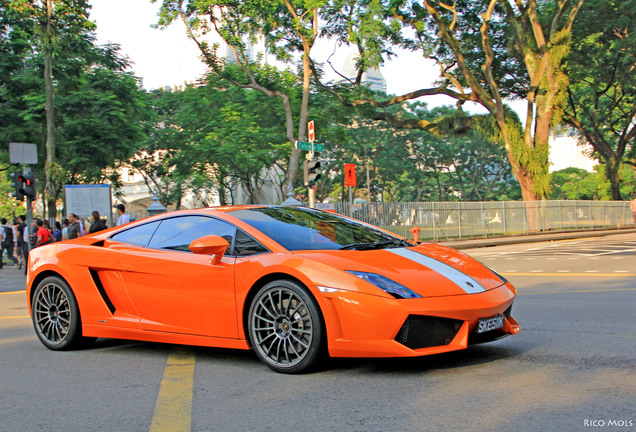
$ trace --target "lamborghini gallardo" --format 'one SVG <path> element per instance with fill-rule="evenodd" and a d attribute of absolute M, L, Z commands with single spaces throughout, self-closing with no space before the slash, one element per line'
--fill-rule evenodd
<path fill-rule="evenodd" d="M 266 366 L 281 373 L 298 373 L 315 368 L 327 357 L 415 357 L 463 349 L 471 344 L 487 342 L 519 332 L 520 327 L 510 314 L 517 291 L 505 278 L 465 254 L 437 244 L 414 243 L 378 227 L 328 212 L 298 207 L 276 206 L 230 206 L 164 213 L 76 239 L 41 246 L 31 251 L 28 262 L 27 297 L 35 331 L 41 343 L 51 350 L 67 350 L 90 343 L 99 337 L 252 350 Z"/>

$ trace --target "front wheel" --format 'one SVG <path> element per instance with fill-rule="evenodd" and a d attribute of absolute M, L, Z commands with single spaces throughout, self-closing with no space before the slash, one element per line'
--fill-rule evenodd
<path fill-rule="evenodd" d="M 251 343 L 259 359 L 272 369 L 282 373 L 298 373 L 306 371 L 316 366 L 323 354 L 323 344 L 324 336 L 322 316 L 315 301 L 305 288 L 291 281 L 285 280 L 277 280 L 267 284 L 258 291 L 251 304 L 248 319 L 248 327 Z"/>
<path fill-rule="evenodd" d="M 90 339 L 82 337 L 81 323 L 78 306 L 73 292 L 64 280 L 56 276 L 51 276 L 42 280 L 36 288 L 32 300 L 32 319 L 37 336 L 46 347 L 52 350 L 66 350 L 78 347 Z"/>

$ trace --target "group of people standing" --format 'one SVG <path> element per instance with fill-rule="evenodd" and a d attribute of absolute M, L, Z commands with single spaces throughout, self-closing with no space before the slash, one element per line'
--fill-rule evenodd
<path fill-rule="evenodd" d="M 0 235 L 1 248 L 0 253 L 0 269 L 3 269 L 3 257 L 6 253 L 8 260 L 19 268 L 26 267 L 26 258 L 28 254 L 30 244 L 32 248 L 59 241 L 77 238 L 88 233 L 94 233 L 108 228 L 107 224 L 100 216 L 99 212 L 93 211 L 90 219 L 85 222 L 75 213 L 70 214 L 60 222 L 56 220 L 52 227 L 49 221 L 38 218 L 34 219 L 32 235 L 27 228 L 26 216 L 22 215 L 10 222 L 5 218 L 1 218 Z M 116 225 L 122 225 L 131 222 L 123 204 L 118 204 L 117 209 L 118 217 Z"/>

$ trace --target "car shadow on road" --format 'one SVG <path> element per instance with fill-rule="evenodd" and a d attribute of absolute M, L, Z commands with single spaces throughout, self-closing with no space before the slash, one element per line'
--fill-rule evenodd
<path fill-rule="evenodd" d="M 199 346 L 181 345 L 162 343 L 130 340 L 99 338 L 95 343 L 86 347 L 86 349 L 115 351 L 119 350 L 128 354 L 132 352 L 148 355 L 152 354 L 166 356 L 172 352 L 177 348 L 190 352 L 195 355 L 199 361 L 227 361 L 232 363 L 247 362 L 261 364 L 252 350 L 246 350 L 206 347 Z"/>
<path fill-rule="evenodd" d="M 363 358 L 331 359 L 327 368 L 322 370 L 357 370 L 357 372 L 387 373 L 394 374 L 412 374 L 438 370 L 443 370 L 466 367 L 494 362 L 519 357 L 527 350 L 517 345 L 513 347 L 508 346 L 476 345 L 463 350 L 420 357 L 400 358 Z"/>

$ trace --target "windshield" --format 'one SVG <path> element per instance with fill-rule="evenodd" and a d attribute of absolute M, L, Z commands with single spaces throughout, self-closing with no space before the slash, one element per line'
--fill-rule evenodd
<path fill-rule="evenodd" d="M 311 209 L 295 207 L 270 207 L 231 211 L 231 215 L 247 223 L 263 233 L 290 251 L 303 250 L 366 249 L 373 249 L 411 245 L 405 240 L 379 230 L 371 226 L 330 213 Z"/>

